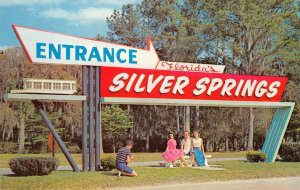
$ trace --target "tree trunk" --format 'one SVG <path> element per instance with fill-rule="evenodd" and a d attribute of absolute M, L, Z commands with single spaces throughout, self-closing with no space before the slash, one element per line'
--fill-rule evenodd
<path fill-rule="evenodd" d="M 249 150 L 253 150 L 253 138 L 254 122 L 254 111 L 252 107 L 251 107 L 249 111 L 250 117 L 249 124 L 249 128 L 248 143 L 248 147 L 247 149 Z"/>
<path fill-rule="evenodd" d="M 208 141 L 207 139 L 205 146 L 206 151 L 211 151 L 210 144 L 211 144 L 209 139 Z"/>
<path fill-rule="evenodd" d="M 116 153 L 116 149 L 114 139 L 112 144 L 113 152 L 114 153 Z"/>
<path fill-rule="evenodd" d="M 144 119 L 144 129 L 146 129 L 147 130 L 146 135 L 146 146 L 145 149 L 146 147 L 146 152 L 150 151 L 149 150 L 150 144 L 150 130 L 149 126 L 148 115 L 146 115 Z"/>
<path fill-rule="evenodd" d="M 19 132 L 18 136 L 19 140 L 18 140 L 19 142 L 18 153 L 23 154 L 25 153 L 25 117 L 24 113 L 20 112 L 20 117 L 19 115 L 20 119 L 18 128 L 19 126 Z"/>
<path fill-rule="evenodd" d="M 239 108 L 239 123 L 241 127 L 242 125 L 243 131 L 243 138 L 240 145 L 240 148 L 243 148 L 245 150 L 247 148 L 247 144 L 248 140 L 247 135 L 248 128 L 245 123 L 244 121 L 243 114 L 243 110 L 244 110 L 243 108 Z"/>
<path fill-rule="evenodd" d="M 132 120 L 132 127 L 130 129 L 130 138 L 133 139 L 134 129 L 134 125 Z M 131 109 L 130 105 L 127 105 L 127 109 L 129 114 L 131 115 Z"/>
<path fill-rule="evenodd" d="M 225 151 L 229 151 L 229 139 L 227 134 L 226 133 L 225 140 Z"/>
<path fill-rule="evenodd" d="M 238 40 L 236 38 L 238 37 L 234 37 L 234 40 L 232 48 L 232 64 L 235 66 L 239 66 L 237 64 L 236 53 L 236 49 L 235 48 Z M 239 70 L 235 68 L 234 73 L 240 73 L 237 71 Z"/>
<path fill-rule="evenodd" d="M 75 129 L 74 125 L 71 125 L 71 138 L 72 140 L 75 139 Z"/>
<path fill-rule="evenodd" d="M 238 150 L 238 143 L 236 137 L 234 137 L 233 142 L 233 150 L 236 150 L 234 151 Z"/>
<path fill-rule="evenodd" d="M 196 127 L 195 125 L 196 129 L 200 130 L 200 111 L 199 106 L 196 106 Z"/>
<path fill-rule="evenodd" d="M 186 106 L 185 119 L 185 131 L 189 131 L 190 133 L 190 106 Z"/>
<path fill-rule="evenodd" d="M 223 37 L 222 39 L 222 64 L 225 65 L 226 65 L 226 61 L 225 48 L 225 43 Z"/>
<path fill-rule="evenodd" d="M 179 113 L 179 109 L 177 105 L 176 108 L 176 125 L 177 133 L 181 132 L 180 131 L 180 122 Z"/>
<path fill-rule="evenodd" d="M 2 137 L 3 141 L 5 141 L 5 137 L 6 129 L 5 127 L 3 128 Z"/>
<path fill-rule="evenodd" d="M 149 152 L 150 144 L 150 131 L 148 131 L 146 138 L 146 152 Z"/>
<path fill-rule="evenodd" d="M 219 51 L 218 43 L 218 39 L 216 39 L 215 41 L 214 39 L 215 50 L 216 48 L 215 56 L 216 64 L 218 65 L 219 64 L 218 59 L 219 61 L 219 53 L 218 49 Z"/>
<path fill-rule="evenodd" d="M 244 150 L 246 150 L 248 145 L 247 146 L 248 141 L 248 137 L 245 131 L 244 135 L 244 139 L 243 144 Z"/>
<path fill-rule="evenodd" d="M 213 152 L 216 152 L 217 148 L 216 141 L 215 133 L 213 139 Z"/>

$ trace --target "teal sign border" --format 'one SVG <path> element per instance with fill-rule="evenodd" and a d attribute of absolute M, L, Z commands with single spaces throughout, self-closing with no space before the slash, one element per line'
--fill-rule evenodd
<path fill-rule="evenodd" d="M 271 163 L 275 161 L 277 155 L 284 135 L 294 108 L 295 102 L 266 102 L 244 101 L 228 101 L 206 100 L 199 100 L 177 99 L 166 99 L 144 98 L 115 98 L 108 97 L 104 98 L 101 98 L 101 104 L 125 104 L 148 105 L 162 105 L 185 106 L 197 106 L 220 107 L 243 107 L 266 108 L 276 108 L 276 111 L 274 115 L 262 149 L 262 152 L 266 153 L 267 157 L 266 162 Z"/>

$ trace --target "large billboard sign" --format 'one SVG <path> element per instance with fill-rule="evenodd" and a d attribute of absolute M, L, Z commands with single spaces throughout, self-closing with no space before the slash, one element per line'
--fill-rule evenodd
<path fill-rule="evenodd" d="M 209 73 L 201 73 L 193 72 L 175 71 L 140 69 L 131 69 L 119 68 L 101 67 L 101 97 L 143 98 L 183 99 L 214 100 L 254 101 L 267 101 L 271 102 L 280 101 L 287 82 L 287 78 L 283 77 L 257 76 Z"/>
<path fill-rule="evenodd" d="M 146 49 L 142 49 L 103 41 L 78 37 L 30 28 L 22 26 L 13 25 L 14 30 L 28 58 L 31 63 L 46 64 L 78 65 L 103 66 L 129 68 L 154 69 L 165 70 L 175 70 L 201 72 L 218 73 L 223 73 L 225 66 L 221 65 L 212 65 L 164 61 L 160 61 L 150 37 L 147 37 L 147 45 Z"/>
<path fill-rule="evenodd" d="M 159 59 L 149 36 L 147 39 L 147 48 L 143 49 L 112 43 L 72 36 L 34 29 L 21 26 L 13 25 L 13 28 L 31 63 L 50 64 L 79 65 L 102 66 L 134 68 L 154 69 L 159 61 Z"/>
<path fill-rule="evenodd" d="M 280 107 L 275 113 L 270 129 L 262 150 L 267 154 L 267 162 L 274 162 L 283 136 L 294 107 L 294 103 L 273 103 L 280 101 L 288 80 L 286 77 L 223 74 L 225 66 L 165 61 L 160 61 L 149 37 L 147 39 L 147 48 L 143 49 L 111 43 L 66 35 L 13 25 L 14 30 L 27 56 L 31 63 L 73 65 L 87 65 L 101 67 L 97 69 L 83 67 L 82 85 L 89 88 L 89 93 L 83 89 L 84 99 L 90 99 L 89 104 L 85 103 L 83 107 L 83 128 L 85 132 L 83 136 L 83 143 L 87 144 L 88 135 L 93 136 L 94 130 L 88 130 L 87 116 L 90 115 L 89 119 L 90 127 L 95 123 L 96 131 L 101 129 L 99 121 L 100 114 L 98 108 L 100 102 L 109 103 L 122 103 L 163 104 L 220 106 L 239 106 Z M 71 157 L 53 128 L 48 126 L 60 144 L 74 171 L 80 171 Z M 99 136 L 95 135 L 96 166 L 100 167 L 99 147 Z M 83 170 L 87 170 L 88 164 L 87 160 L 88 147 L 83 145 Z M 90 170 L 95 169 L 94 162 L 89 162 Z M 94 72 L 96 72 L 96 83 L 92 81 Z M 90 147 L 94 151 L 94 144 L 90 143 Z M 39 107 L 38 101 L 33 101 L 35 105 Z M 90 80 L 88 80 L 87 74 L 90 74 Z M 43 114 L 43 109 L 37 109 Z M 95 83 L 97 89 L 92 87 Z M 52 100 L 55 96 L 47 98 Z M 90 154 L 95 153 L 89 150 Z M 60 94 L 58 98 L 62 99 Z"/>

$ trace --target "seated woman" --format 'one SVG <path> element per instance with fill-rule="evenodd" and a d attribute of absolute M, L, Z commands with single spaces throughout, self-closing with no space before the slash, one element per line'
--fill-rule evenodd
<path fill-rule="evenodd" d="M 206 166 L 208 165 L 206 161 L 206 159 L 204 155 L 204 150 L 203 141 L 201 137 L 200 139 L 200 133 L 197 131 L 193 131 L 194 137 L 192 141 L 193 152 L 192 157 L 192 165 L 197 164 L 197 166 Z"/>
<path fill-rule="evenodd" d="M 173 167 L 172 163 L 179 159 L 181 160 L 181 166 L 185 166 L 182 164 L 186 164 L 184 165 L 188 166 L 187 162 L 184 159 L 184 152 L 180 149 L 176 149 L 176 144 L 177 146 L 176 140 L 174 138 L 173 134 L 169 134 L 169 139 L 167 143 L 167 147 L 165 153 L 164 151 L 162 155 L 164 159 L 169 165 L 169 167 Z"/>

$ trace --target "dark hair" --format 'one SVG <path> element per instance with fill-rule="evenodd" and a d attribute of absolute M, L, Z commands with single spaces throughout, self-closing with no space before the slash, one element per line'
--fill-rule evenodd
<path fill-rule="evenodd" d="M 126 146 L 134 145 L 133 141 L 129 139 L 130 140 L 126 140 Z"/>

